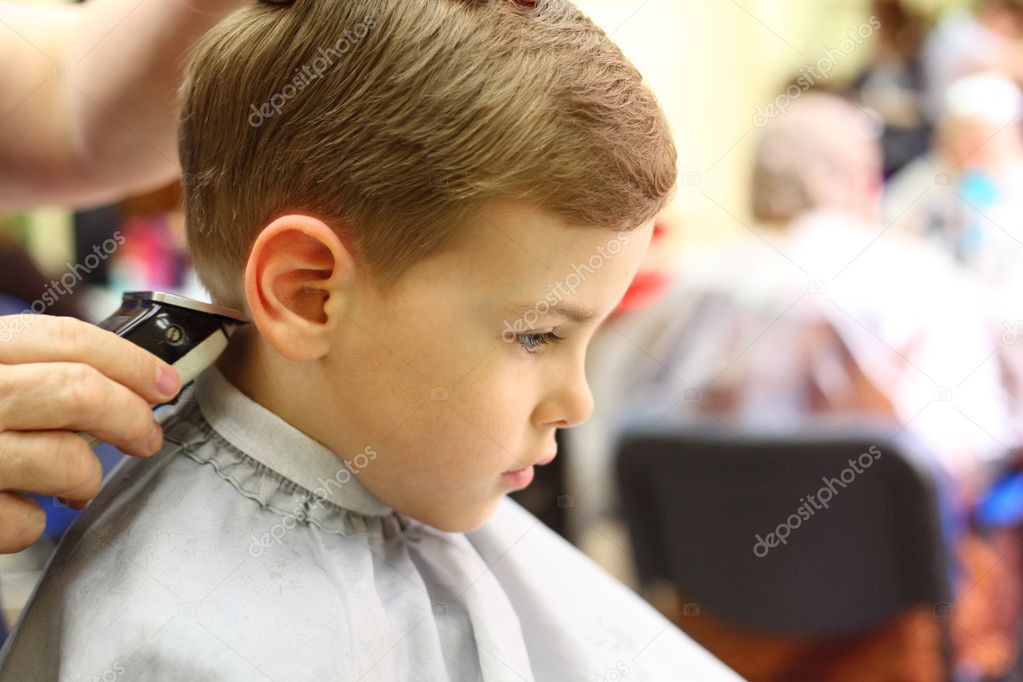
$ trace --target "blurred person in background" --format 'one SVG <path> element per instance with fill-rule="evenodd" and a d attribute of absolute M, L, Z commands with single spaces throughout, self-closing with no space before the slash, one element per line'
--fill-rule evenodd
<path fill-rule="evenodd" d="M 899 231 L 924 240 L 948 253 L 992 288 L 992 293 L 999 298 L 1010 291 L 1017 295 L 1023 256 L 1023 129 L 1019 123 L 1023 108 L 1023 94 L 1014 82 L 996 72 L 969 75 L 957 81 L 946 91 L 932 152 L 917 159 L 891 180 L 887 188 L 884 203 L 885 222 Z"/>
<path fill-rule="evenodd" d="M 1023 0 L 974 0 L 974 11 L 960 10 L 954 11 L 941 20 L 928 37 L 924 46 L 922 56 L 925 91 L 925 112 L 932 123 L 937 123 L 943 113 L 943 99 L 949 87 L 960 78 L 980 71 L 997 71 L 1023 84 L 1023 52 L 1017 41 L 1023 36 Z"/>
<path fill-rule="evenodd" d="M 682 261 L 676 285 L 655 308 L 611 320 L 592 345 L 588 365 L 596 409 L 589 422 L 567 432 L 571 490 L 575 490 L 574 523 L 584 529 L 614 511 L 613 457 L 616 439 L 625 429 L 644 431 L 660 423 L 683 424 L 711 420 L 741 431 L 746 428 L 787 433 L 828 422 L 899 424 L 931 450 L 937 475 L 952 489 L 960 520 L 966 517 L 969 502 L 999 472 L 1017 440 L 995 352 L 999 331 L 984 314 L 980 289 L 942 253 L 879 227 L 881 160 L 876 126 L 870 117 L 837 96 L 809 92 L 766 127 L 755 156 L 753 211 L 759 225 L 734 243 L 689 250 Z M 986 631 L 976 618 L 965 624 L 970 633 L 956 650 L 961 663 L 1000 672 L 1012 661 L 1013 647 L 1006 634 L 1013 626 L 1014 611 Z M 977 665 L 977 648 L 1001 652 Z M 987 605 L 989 590 L 966 590 Z M 965 582 L 975 577 L 969 567 L 961 573 Z"/>
<path fill-rule="evenodd" d="M 880 22 L 877 46 L 871 61 L 855 81 L 852 90 L 857 100 L 880 116 L 884 124 L 882 144 L 885 177 L 889 177 L 929 148 L 930 128 L 923 111 L 923 79 L 919 55 L 925 35 L 925 21 L 918 11 L 906 5 L 902 0 L 873 0 L 871 12 Z"/>
<path fill-rule="evenodd" d="M 860 110 L 834 95 L 808 93 L 766 128 L 756 153 L 753 177 L 753 212 L 758 224 L 740 238 L 721 245 L 689 248 L 678 268 L 677 283 L 653 310 L 620 318 L 602 337 L 608 356 L 593 351 L 594 392 L 607 391 L 590 423 L 571 431 L 582 439 L 583 432 L 641 416 L 621 413 L 622 406 L 641 404 L 648 417 L 710 414 L 743 425 L 790 429 L 823 415 L 863 416 L 910 424 L 939 456 L 944 470 L 958 481 L 982 483 L 1001 460 L 1013 435 L 998 367 L 982 363 L 995 350 L 1000 330 L 984 311 L 982 289 L 941 252 L 879 227 L 881 166 L 876 124 Z M 955 407 L 967 411 L 969 418 L 934 400 L 936 389 L 955 386 Z M 621 366 L 621 377 L 608 369 Z M 636 347 L 649 351 L 636 357 Z"/>

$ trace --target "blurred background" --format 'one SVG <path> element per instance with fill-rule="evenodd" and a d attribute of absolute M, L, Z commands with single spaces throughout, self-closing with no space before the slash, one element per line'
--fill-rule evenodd
<path fill-rule="evenodd" d="M 597 409 L 590 424 L 560 435 L 560 456 L 518 500 L 637 591 L 728 664 L 750 680 L 1023 680 L 1020 652 L 1023 639 L 1023 483 L 1019 455 L 1020 416 L 1023 411 L 1023 126 L 1023 3 L 1015 0 L 582 0 L 578 3 L 618 42 L 648 80 L 668 113 L 680 153 L 679 191 L 659 222 L 648 261 L 619 311 L 595 340 L 589 363 Z M 48 206 L 0 216 L 0 299 L 4 312 L 45 312 L 98 320 L 113 312 L 124 290 L 160 289 L 204 299 L 185 250 L 180 187 L 175 184 L 110 205 L 77 210 Z M 9 623 L 16 616 L 47 556 L 76 512 L 48 500 L 48 538 L 20 555 L 0 558 L 0 590 Z"/>

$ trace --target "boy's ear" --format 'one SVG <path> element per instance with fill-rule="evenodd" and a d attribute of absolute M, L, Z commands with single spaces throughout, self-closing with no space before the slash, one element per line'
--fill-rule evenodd
<path fill-rule="evenodd" d="M 278 218 L 265 227 L 255 239 L 245 271 L 245 291 L 253 322 L 263 337 L 282 355 L 293 361 L 308 361 L 323 357 L 329 349 L 330 313 L 329 302 L 336 306 L 344 285 L 354 275 L 354 260 L 351 253 L 334 230 L 320 220 L 307 215 L 289 215 Z"/>

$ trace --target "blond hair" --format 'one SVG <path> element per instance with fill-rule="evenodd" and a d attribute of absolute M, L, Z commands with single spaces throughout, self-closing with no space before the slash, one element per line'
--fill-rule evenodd
<path fill-rule="evenodd" d="M 575 224 L 625 231 L 649 222 L 664 205 L 676 181 L 676 153 L 664 115 L 637 71 L 602 31 L 566 0 L 539 0 L 533 8 L 510 0 L 296 0 L 289 4 L 260 3 L 233 14 L 197 44 L 182 88 L 179 130 L 189 242 L 197 270 L 217 302 L 242 308 L 241 274 L 255 236 L 271 220 L 290 211 L 316 215 L 333 227 L 385 287 L 419 259 L 450 243 L 484 202 L 509 198 L 531 202 Z"/>

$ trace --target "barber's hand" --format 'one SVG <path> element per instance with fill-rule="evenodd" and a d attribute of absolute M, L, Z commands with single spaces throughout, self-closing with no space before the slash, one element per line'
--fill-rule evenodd
<path fill-rule="evenodd" d="M 174 369 L 139 347 L 107 331 L 75 319 L 36 315 L 0 316 L 0 553 L 19 551 L 36 541 L 44 530 L 45 514 L 37 504 L 18 493 L 27 492 L 57 496 L 81 503 L 93 498 L 100 488 L 102 473 L 101 464 L 79 431 L 86 432 L 134 456 L 148 456 L 160 449 L 163 434 L 152 413 L 151 405 L 168 401 L 179 391 L 179 379 Z"/>

